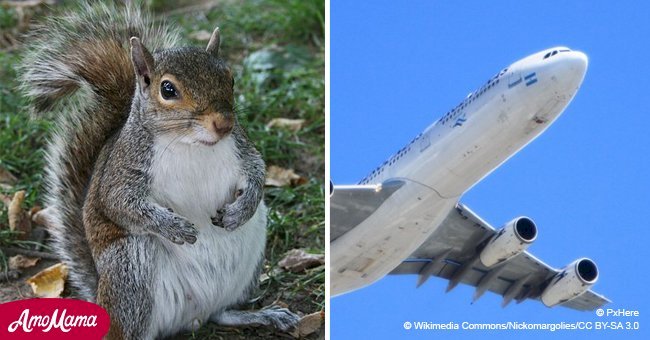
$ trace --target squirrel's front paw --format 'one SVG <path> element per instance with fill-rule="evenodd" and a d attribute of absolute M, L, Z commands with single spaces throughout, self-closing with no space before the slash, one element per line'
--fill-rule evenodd
<path fill-rule="evenodd" d="M 196 242 L 198 233 L 197 229 L 189 221 L 182 217 L 178 215 L 174 214 L 173 217 L 167 220 L 162 224 L 158 233 L 172 242 L 178 244 L 182 244 L 186 242 L 192 244 Z"/>
<path fill-rule="evenodd" d="M 230 231 L 234 230 L 243 224 L 246 221 L 243 221 L 243 211 L 237 208 L 236 204 L 227 204 L 222 208 L 217 211 L 215 217 L 212 218 L 212 222 L 214 226 L 222 227 L 227 230 Z"/>

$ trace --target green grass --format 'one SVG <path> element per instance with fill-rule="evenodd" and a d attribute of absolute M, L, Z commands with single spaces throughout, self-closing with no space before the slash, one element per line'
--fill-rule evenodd
<path fill-rule="evenodd" d="M 222 47 L 227 50 L 238 51 L 252 51 L 260 47 L 275 44 L 284 45 L 292 41 L 322 51 L 324 47 L 324 33 L 325 29 L 323 0 L 254 0 L 243 2 L 227 2 L 223 5 L 200 16 L 180 16 L 178 22 L 187 30 L 205 29 L 211 31 L 217 24 L 222 30 Z"/>
<path fill-rule="evenodd" d="M 278 268 L 277 263 L 288 250 L 301 247 L 315 253 L 324 253 L 324 29 L 324 1 L 272 0 L 267 1 L 225 2 L 206 11 L 179 11 L 175 1 L 147 1 L 152 11 L 166 17 L 167 22 L 180 26 L 187 43 L 201 46 L 207 43 L 189 40 L 190 33 L 202 30 L 210 32 L 216 25 L 221 28 L 222 44 L 221 53 L 235 71 L 235 81 L 238 118 L 264 157 L 267 164 L 290 168 L 308 179 L 307 183 L 297 187 L 267 188 L 265 201 L 270 208 L 265 269 L 268 278 L 263 281 L 253 298 L 255 302 L 246 307 L 258 308 L 278 300 L 288 304 L 291 309 L 306 314 L 319 311 L 325 307 L 324 265 L 299 274 L 286 272 Z M 0 51 L 0 165 L 20 179 L 14 188 L 0 192 L 9 195 L 18 190 L 27 190 L 26 208 L 40 203 L 42 191 L 43 149 L 52 123 L 30 120 L 24 109 L 25 100 L 16 92 L 15 66 L 20 57 L 20 45 L 15 49 Z M 186 334 L 181 337 L 208 338 L 245 338 L 253 336 L 272 337 L 278 336 L 262 329 L 231 329 L 208 325 L 195 334 Z M 280 128 L 267 128 L 266 124 L 272 119 L 280 117 L 305 119 L 305 126 L 296 132 Z M 0 9 L 0 29 L 9 28 L 16 24 L 15 13 L 8 9 Z M 0 202 L 0 229 L 7 226 L 6 210 Z M 11 241 L 11 233 L 0 233 L 0 245 Z M 256 56 L 267 55 L 265 67 L 259 68 L 259 59 L 255 60 Z M 54 12 L 46 9 L 42 12 L 45 16 Z M 311 337 L 323 336 L 322 332 Z"/>
<path fill-rule="evenodd" d="M 34 206 L 38 201 L 38 194 L 42 184 L 43 154 L 43 147 L 45 143 L 47 132 L 51 125 L 44 121 L 31 121 L 23 111 L 24 99 L 15 91 L 16 81 L 15 67 L 20 57 L 16 53 L 4 52 L 0 51 L 0 102 L 0 167 L 11 172 L 18 178 L 18 182 L 11 188 L 0 187 L 0 193 L 11 197 L 15 191 L 26 190 L 25 206 Z M 7 245 L 17 245 L 12 233 L 0 232 L 0 244 Z M 0 201 L 0 229 L 8 228 L 7 213 L 4 204 Z M 0 261 L 0 269 L 5 268 Z"/>

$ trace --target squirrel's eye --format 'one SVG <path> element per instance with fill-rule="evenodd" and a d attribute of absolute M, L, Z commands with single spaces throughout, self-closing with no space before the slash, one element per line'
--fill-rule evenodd
<path fill-rule="evenodd" d="M 178 97 L 178 93 L 176 89 L 170 81 L 166 80 L 161 83 L 161 87 L 160 92 L 162 97 L 166 100 L 173 99 Z"/>

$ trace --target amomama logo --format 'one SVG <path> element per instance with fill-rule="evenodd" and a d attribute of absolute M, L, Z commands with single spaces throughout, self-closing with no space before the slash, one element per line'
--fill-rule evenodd
<path fill-rule="evenodd" d="M 53 298 L 43 298 L 14 301 L 0 305 L 0 338 L 7 339 L 100 339 L 108 332 L 110 320 L 106 311 L 98 305 L 81 300 Z"/>

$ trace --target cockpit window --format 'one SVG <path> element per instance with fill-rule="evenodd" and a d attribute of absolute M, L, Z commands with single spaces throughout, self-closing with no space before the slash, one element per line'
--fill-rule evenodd
<path fill-rule="evenodd" d="M 563 49 L 559 50 L 554 50 L 544 55 L 543 59 L 548 59 L 550 57 L 554 56 L 559 53 L 565 52 L 569 52 L 572 50 L 568 49 Z"/>
<path fill-rule="evenodd" d="M 554 50 L 550 52 L 545 55 L 543 59 L 546 59 L 557 54 L 559 52 L 556 50 Z"/>

